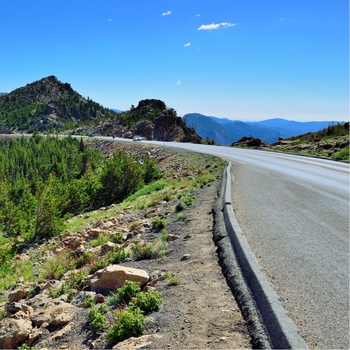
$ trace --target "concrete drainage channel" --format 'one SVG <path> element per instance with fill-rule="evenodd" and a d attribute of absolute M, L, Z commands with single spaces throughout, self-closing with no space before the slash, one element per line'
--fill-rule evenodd
<path fill-rule="evenodd" d="M 214 240 L 218 248 L 218 253 L 222 269 L 228 283 L 239 305 L 247 324 L 252 338 L 253 348 L 267 349 L 271 348 L 280 349 L 307 349 L 307 344 L 298 333 L 295 325 L 284 308 L 277 294 L 269 283 L 240 228 L 236 220 L 232 206 L 231 175 L 231 164 L 230 162 L 223 175 L 219 196 L 214 205 Z"/>

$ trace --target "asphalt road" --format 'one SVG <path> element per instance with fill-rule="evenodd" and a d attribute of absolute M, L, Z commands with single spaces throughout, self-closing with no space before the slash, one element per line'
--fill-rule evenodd
<path fill-rule="evenodd" d="M 232 162 L 232 173 L 234 177 L 233 190 L 233 206 L 239 224 L 259 262 L 297 327 L 300 334 L 305 340 L 310 348 L 332 349 L 349 349 L 349 165 L 333 161 L 268 152 L 212 146 L 166 143 L 170 145 L 207 153 L 218 155 Z"/>

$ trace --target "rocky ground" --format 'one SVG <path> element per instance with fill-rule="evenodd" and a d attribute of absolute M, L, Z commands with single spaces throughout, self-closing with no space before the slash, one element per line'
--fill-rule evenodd
<path fill-rule="evenodd" d="M 91 239 L 98 234 L 99 230 L 107 231 L 111 236 L 117 232 L 123 232 L 126 241 L 152 240 L 155 234 L 150 227 L 150 215 L 166 217 L 166 228 L 171 238 L 167 247 L 167 253 L 163 258 L 138 261 L 131 260 L 120 264 L 123 268 L 141 269 L 149 278 L 148 287 L 162 293 L 162 303 L 158 311 L 147 316 L 145 335 L 139 338 L 132 338 L 114 346 L 115 349 L 239 349 L 252 348 L 249 332 L 238 306 L 222 274 L 213 238 L 213 217 L 212 208 L 216 198 L 219 182 L 215 181 L 193 193 L 195 201 L 181 212 L 186 217 L 182 220 L 177 219 L 178 213 L 174 212 L 174 201 L 162 202 L 154 207 L 135 211 L 125 209 L 117 215 L 90 225 L 78 234 L 65 233 L 51 242 L 51 255 L 57 255 L 65 251 L 78 252 L 82 247 L 83 242 Z M 95 335 L 89 328 L 87 317 L 88 308 L 80 301 L 87 295 L 92 296 L 97 304 L 106 302 L 106 294 L 84 291 L 69 303 L 65 294 L 53 299 L 47 291 L 60 288 L 62 280 L 49 280 L 36 286 L 20 280 L 11 290 L 2 295 L 9 300 L 2 306 L 7 309 L 6 317 L 0 322 L 0 348 L 15 348 L 24 342 L 38 349 L 104 349 L 109 347 L 104 333 Z M 174 150 L 164 150 L 158 151 L 158 159 L 164 170 L 169 164 L 167 160 L 174 158 Z M 178 278 L 179 284 L 170 286 L 163 277 L 165 273 L 172 273 Z M 112 244 L 109 242 L 95 249 L 94 254 L 105 255 Z M 130 143 L 119 147 L 128 148 L 135 152 L 140 152 L 140 147 Z M 105 152 L 111 152 L 106 143 L 97 143 L 96 147 Z M 134 222 L 139 222 L 139 227 L 130 233 L 130 224 Z M 29 259 L 28 254 L 24 253 L 16 259 Z M 176 173 L 179 177 L 182 172 L 176 172 L 173 177 L 176 182 Z M 149 152 L 145 148 L 141 152 Z"/>

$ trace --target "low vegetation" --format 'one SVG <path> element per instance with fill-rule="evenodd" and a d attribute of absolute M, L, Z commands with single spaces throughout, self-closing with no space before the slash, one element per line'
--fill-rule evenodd
<path fill-rule="evenodd" d="M 79 140 L 68 138 L 61 141 L 53 136 L 47 138 L 36 135 L 27 140 L 18 139 L 8 143 L 2 142 L 0 148 L 10 148 L 18 150 L 13 154 L 20 154 L 18 144 L 23 143 L 25 149 L 40 147 L 43 155 L 47 147 L 56 151 L 56 168 L 69 169 L 73 182 L 93 180 L 89 189 L 90 199 L 95 198 L 96 206 L 73 212 L 58 212 L 59 226 L 54 231 L 47 230 L 38 236 L 29 224 L 35 220 L 37 202 L 30 183 L 24 188 L 25 198 L 33 198 L 34 209 L 28 212 L 35 216 L 33 220 L 28 216 L 28 226 L 24 225 L 22 221 L 17 231 L 10 231 L 6 223 L 4 209 L 0 207 L 0 260 L 0 295 L 3 295 L 21 279 L 35 286 L 48 280 L 57 280 L 61 283 L 59 288 L 50 288 L 47 293 L 51 299 L 64 296 L 69 303 L 83 289 L 82 280 L 88 275 L 111 264 L 121 264 L 126 261 L 141 261 L 147 259 L 158 259 L 159 265 L 171 249 L 168 228 L 172 224 L 168 214 L 157 214 L 157 207 L 165 204 L 172 208 L 174 222 L 187 219 L 185 212 L 175 216 L 177 203 L 181 202 L 184 210 L 195 202 L 194 193 L 198 187 L 209 186 L 211 182 L 220 178 L 226 162 L 214 157 L 196 154 L 178 154 L 163 164 L 155 158 L 140 162 L 137 154 L 132 156 L 121 150 L 116 155 L 104 157 L 99 152 L 88 148 Z M 107 302 L 96 306 L 93 299 L 86 299 L 83 306 L 89 309 L 87 313 L 87 321 L 95 336 L 105 332 L 111 346 L 129 337 L 143 335 L 146 314 L 158 310 L 163 298 L 158 292 L 141 290 L 140 286 L 127 282 L 124 286 L 108 296 Z M 136 215 L 123 226 L 126 232 L 116 226 L 114 234 L 102 229 L 81 243 L 85 250 L 77 254 L 72 250 L 62 249 L 65 236 L 74 237 L 103 222 L 120 218 L 127 213 L 132 217 L 132 213 L 142 210 L 142 216 Z M 115 200 L 103 202 L 101 198 L 111 198 L 106 187 L 97 197 L 92 197 L 94 185 L 101 189 L 103 185 L 103 174 L 109 173 L 111 182 L 118 175 L 113 170 L 128 169 L 129 178 L 121 177 L 114 184 L 118 188 L 120 179 L 129 181 L 130 186 L 125 186 L 128 190 Z M 44 172 L 43 168 L 35 174 L 46 174 L 41 181 L 47 189 L 48 196 L 54 188 L 57 202 L 69 203 L 64 188 L 59 192 L 55 186 L 62 186 L 62 181 L 69 176 L 64 172 L 59 176 L 52 174 L 53 170 Z M 11 162 L 0 157 L 0 161 L 7 174 L 19 174 L 14 177 L 25 184 L 25 176 L 28 172 L 18 170 L 20 165 L 26 162 L 13 162 L 13 168 L 16 172 L 9 171 L 8 166 Z M 163 276 L 169 286 L 176 286 L 181 282 L 174 273 L 168 273 Z M 75 156 L 78 166 L 63 166 L 65 157 L 70 154 L 71 165 Z M 145 171 L 150 175 L 148 184 L 137 181 Z M 8 187 L 4 192 L 8 203 L 16 198 L 10 196 L 12 187 Z M 81 174 L 84 153 L 88 160 L 85 172 Z M 93 249 L 101 249 L 106 245 L 109 249 L 102 254 L 95 254 Z M 146 217 L 149 223 L 146 234 L 142 223 Z M 47 169 L 52 169 L 51 159 L 46 158 Z M 69 152 L 62 149 L 66 142 L 71 147 Z M 127 236 L 139 237 L 129 244 Z M 0 149 L 0 153 L 12 154 L 7 150 Z M 28 181 L 34 181 L 34 176 L 28 176 Z M 26 259 L 17 258 L 20 252 Z M 114 157 L 119 157 L 117 165 Z M 58 158 L 59 153 L 66 154 Z M 70 185 L 68 181 L 63 184 Z"/>

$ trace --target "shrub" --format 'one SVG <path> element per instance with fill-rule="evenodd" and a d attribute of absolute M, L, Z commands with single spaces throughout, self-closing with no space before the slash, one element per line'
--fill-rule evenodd
<path fill-rule="evenodd" d="M 174 209 L 176 213 L 177 213 L 185 209 L 186 207 L 185 203 L 181 201 L 175 206 L 175 209 Z"/>
<path fill-rule="evenodd" d="M 166 272 L 164 275 L 164 277 L 166 281 L 169 286 L 174 286 L 179 284 L 180 283 L 180 279 L 177 277 L 175 273 Z"/>
<path fill-rule="evenodd" d="M 132 310 L 118 310 L 114 319 L 114 324 L 108 329 L 107 334 L 107 339 L 111 346 L 113 346 L 119 342 L 120 342 L 131 337 L 138 337 L 144 334 L 144 323 L 145 317 L 139 308 L 136 308 Z"/>
<path fill-rule="evenodd" d="M 155 241 L 144 245 L 138 244 L 133 245 L 131 249 L 132 249 L 133 257 L 136 260 L 142 260 L 155 259 L 163 257 L 166 253 L 166 242 L 165 242 L 160 239 L 159 239 Z"/>
<path fill-rule="evenodd" d="M 136 282 L 126 280 L 123 286 L 117 290 L 117 298 L 118 302 L 123 302 L 127 304 L 128 304 L 133 297 L 134 297 L 141 291 L 140 284 Z"/>
<path fill-rule="evenodd" d="M 102 233 L 95 239 L 90 242 L 91 246 L 91 247 L 95 248 L 94 247 L 100 246 L 106 243 L 110 240 L 109 234 L 107 233 Z"/>
<path fill-rule="evenodd" d="M 186 206 L 188 206 L 194 203 L 195 198 L 192 196 L 186 196 L 182 198 L 182 199 Z"/>
<path fill-rule="evenodd" d="M 113 235 L 111 239 L 113 243 L 122 244 L 124 241 L 123 235 L 119 233 L 115 235 Z"/>
<path fill-rule="evenodd" d="M 165 228 L 166 224 L 166 220 L 161 218 L 155 218 L 154 220 L 153 218 L 152 224 L 152 228 L 159 231 L 160 230 L 164 228 Z"/>
<path fill-rule="evenodd" d="M 179 221 L 182 221 L 187 219 L 187 215 L 183 214 L 179 214 L 177 217 L 178 222 Z"/>
<path fill-rule="evenodd" d="M 334 153 L 332 156 L 333 159 L 338 160 L 349 160 L 350 156 L 349 147 L 347 148 L 345 148 L 339 152 Z"/>
<path fill-rule="evenodd" d="M 107 305 L 103 304 L 101 304 L 98 308 L 94 308 L 90 310 L 89 309 L 88 315 L 89 325 L 92 330 L 97 333 L 101 332 L 106 328 L 107 324 L 107 323 L 106 319 L 104 315 L 108 310 L 108 309 Z"/>
<path fill-rule="evenodd" d="M 136 297 L 132 298 L 132 299 L 129 305 L 131 309 L 139 308 L 145 313 L 147 313 L 158 310 L 159 307 L 162 302 L 162 300 L 161 296 L 159 292 L 150 291 L 146 291 L 146 292 L 139 293 Z"/>
<path fill-rule="evenodd" d="M 69 258 L 67 254 L 59 254 L 59 255 L 49 258 L 43 263 L 42 268 L 42 273 L 40 277 L 41 280 L 56 279 L 56 280 L 61 278 L 65 273 L 73 267 L 74 267 L 74 260 Z"/>
<path fill-rule="evenodd" d="M 168 242 L 169 240 L 169 232 L 167 230 L 163 230 L 160 238 L 162 242 Z"/>

